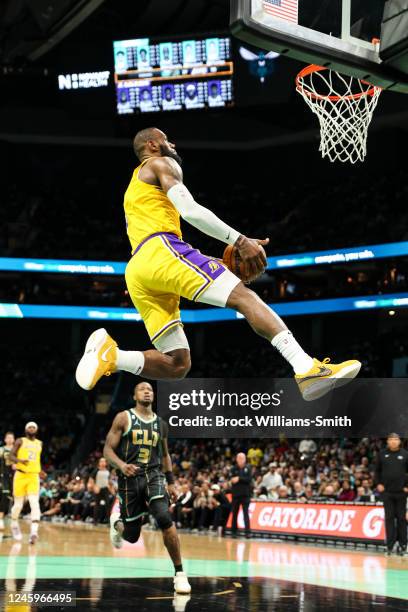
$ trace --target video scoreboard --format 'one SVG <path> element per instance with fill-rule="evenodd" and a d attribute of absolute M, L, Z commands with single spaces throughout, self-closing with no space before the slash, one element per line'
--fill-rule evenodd
<path fill-rule="evenodd" d="M 114 58 L 114 77 L 116 93 L 117 114 L 126 114 L 224 107 L 233 105 L 233 62 L 231 56 L 231 42 L 229 37 L 211 37 L 202 39 L 191 39 L 174 42 L 155 42 L 147 38 L 113 42 Z"/>

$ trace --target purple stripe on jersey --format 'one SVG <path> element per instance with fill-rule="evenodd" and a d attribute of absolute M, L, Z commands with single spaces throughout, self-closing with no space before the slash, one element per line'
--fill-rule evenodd
<path fill-rule="evenodd" d="M 166 237 L 171 248 L 180 258 L 184 262 L 209 281 L 213 281 L 225 271 L 225 267 L 224 264 L 215 258 L 212 258 L 203 254 L 199 251 L 176 236 L 167 234 Z"/>
<path fill-rule="evenodd" d="M 176 319 L 171 321 L 163 327 L 153 336 L 152 335 L 151 341 L 153 341 L 166 330 L 170 327 L 175 325 L 181 323 L 181 319 Z"/>
<path fill-rule="evenodd" d="M 169 238 L 176 238 L 178 241 L 178 237 L 175 234 L 162 232 L 157 232 L 155 233 L 150 235 L 143 239 L 132 253 L 132 256 L 136 254 L 145 243 L 149 240 L 157 236 L 166 236 Z"/>

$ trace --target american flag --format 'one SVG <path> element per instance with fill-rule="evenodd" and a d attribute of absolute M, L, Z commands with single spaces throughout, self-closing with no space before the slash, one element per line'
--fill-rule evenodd
<path fill-rule="evenodd" d="M 263 5 L 264 11 L 274 17 L 278 18 L 294 23 L 298 24 L 298 0 L 263 0 Z"/>

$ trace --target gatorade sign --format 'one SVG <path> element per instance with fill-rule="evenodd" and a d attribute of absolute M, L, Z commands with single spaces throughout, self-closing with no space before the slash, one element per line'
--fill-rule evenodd
<path fill-rule="evenodd" d="M 249 508 L 251 530 L 266 532 L 297 535 L 326 536 L 350 539 L 370 540 L 377 542 L 383 541 L 385 537 L 384 520 L 384 511 L 382 506 L 370 506 L 327 504 L 303 504 L 297 503 L 252 501 Z M 238 516 L 238 524 L 239 528 L 244 528 L 242 509 Z M 231 527 L 232 518 L 230 515 L 227 526 Z"/>

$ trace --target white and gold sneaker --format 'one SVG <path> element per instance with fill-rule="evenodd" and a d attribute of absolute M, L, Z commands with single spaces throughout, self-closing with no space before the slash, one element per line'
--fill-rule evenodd
<path fill-rule="evenodd" d="M 85 390 L 91 390 L 103 375 L 107 376 L 116 371 L 117 347 L 117 343 L 112 339 L 104 328 L 100 328 L 92 333 L 88 339 L 83 356 L 78 364 L 75 375 L 77 383 Z"/>
<path fill-rule="evenodd" d="M 299 387 L 299 389 L 305 401 L 313 401 L 323 396 L 335 388 L 339 387 L 348 383 L 358 375 L 362 364 L 356 360 L 350 360 L 337 364 L 330 363 L 330 359 L 326 358 L 322 362 L 314 358 L 314 365 L 309 371 L 301 375 L 295 375 L 295 379 Z"/>

